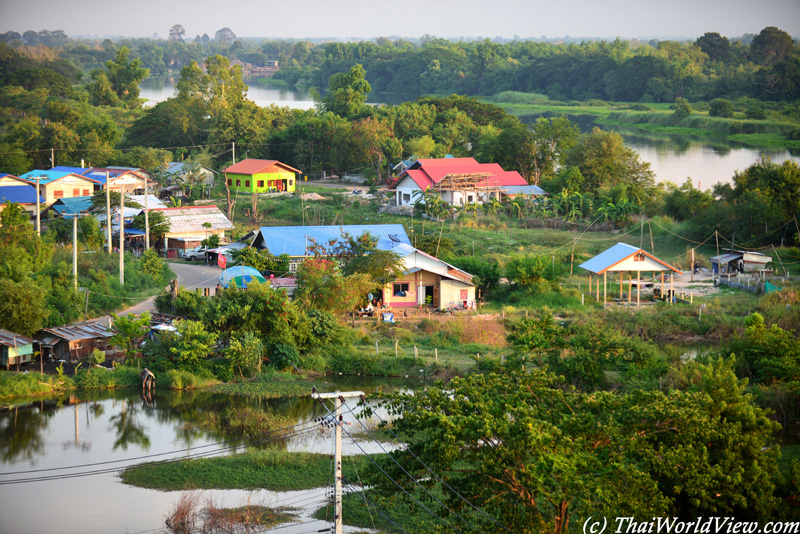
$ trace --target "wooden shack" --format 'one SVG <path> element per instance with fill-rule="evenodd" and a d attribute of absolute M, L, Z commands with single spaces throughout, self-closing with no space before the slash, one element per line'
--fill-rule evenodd
<path fill-rule="evenodd" d="M 724 249 L 725 253 L 710 258 L 712 266 L 712 271 L 715 275 L 722 274 L 727 274 L 739 272 L 759 272 L 765 270 L 768 263 L 772 261 L 772 257 L 753 251 L 747 251 L 731 249 Z"/>
<path fill-rule="evenodd" d="M 114 334 L 109 328 L 96 323 L 81 323 L 44 329 L 36 334 L 35 338 L 40 342 L 43 357 L 53 360 L 62 360 L 70 362 L 75 362 L 86 357 L 92 353 L 95 348 L 107 353 L 113 352 L 113 348 L 109 345 L 109 340 Z"/>
<path fill-rule="evenodd" d="M 0 365 L 5 365 L 7 370 L 13 365 L 17 365 L 21 363 L 28 363 L 32 361 L 34 356 L 33 339 L 21 335 L 4 329 L 0 329 Z"/>

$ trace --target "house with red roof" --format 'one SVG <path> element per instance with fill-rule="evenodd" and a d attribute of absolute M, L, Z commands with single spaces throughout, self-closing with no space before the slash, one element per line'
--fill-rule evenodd
<path fill-rule="evenodd" d="M 276 160 L 246 159 L 229 167 L 224 170 L 226 182 L 229 188 L 242 192 L 256 193 L 279 192 L 283 191 L 290 192 L 295 191 L 296 179 L 303 172 Z"/>
<path fill-rule="evenodd" d="M 424 191 L 438 196 L 447 203 L 453 206 L 459 206 L 472 203 L 483 203 L 495 199 L 499 200 L 505 187 L 516 186 L 528 186 L 527 182 L 517 171 L 506 171 L 498 163 L 479 163 L 473 158 L 458 158 L 449 157 L 437 159 L 418 159 L 400 175 L 397 181 L 391 188 L 396 191 L 395 206 L 413 205 L 419 197 L 419 192 Z"/>

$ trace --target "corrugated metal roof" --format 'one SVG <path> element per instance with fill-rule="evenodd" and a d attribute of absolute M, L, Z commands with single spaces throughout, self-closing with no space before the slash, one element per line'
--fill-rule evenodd
<path fill-rule="evenodd" d="M 401 258 L 405 259 L 414 254 L 420 255 L 436 262 L 442 266 L 443 272 L 436 272 L 435 274 L 460 281 L 472 285 L 472 275 L 458 268 L 420 250 L 410 245 L 402 244 L 397 246 L 394 250 Z M 407 275 L 416 272 L 422 268 L 417 267 L 412 267 L 404 271 Z M 405 265 L 408 265 L 407 260 Z"/>
<path fill-rule="evenodd" d="M 50 207 L 58 213 L 63 215 L 65 219 L 72 219 L 71 214 L 84 212 L 89 210 L 91 207 L 91 197 L 75 197 L 59 199 Z"/>
<path fill-rule="evenodd" d="M 71 173 L 82 174 L 90 168 L 73 167 L 67 166 L 57 166 L 50 170 Z"/>
<path fill-rule="evenodd" d="M 515 195 L 530 195 L 543 196 L 547 193 L 541 188 L 535 185 L 523 185 L 519 186 L 503 186 L 504 191 L 508 194 Z"/>
<path fill-rule="evenodd" d="M 229 230 L 234 228 L 233 224 L 218 207 L 213 206 L 200 206 L 173 208 L 159 208 L 149 210 L 152 212 L 161 212 L 170 222 L 170 229 L 167 235 L 188 232 L 199 232 L 203 233 L 214 230 Z M 202 226 L 207 222 L 211 224 L 211 228 L 207 229 Z"/>
<path fill-rule="evenodd" d="M 671 270 L 675 272 L 680 272 L 679 270 L 639 248 L 623 243 L 617 243 L 617 244 L 578 266 L 593 273 L 599 274 L 607 270 L 639 252 L 650 258 L 659 264 L 663 265 L 667 270 Z"/>
<path fill-rule="evenodd" d="M 516 171 L 506 171 L 498 163 L 479 163 L 473 158 L 452 158 L 422 159 L 418 160 L 400 175 L 400 182 L 406 176 L 410 177 L 417 185 L 421 189 L 425 190 L 432 185 L 441 182 L 448 174 L 489 174 L 488 178 L 478 183 L 477 187 L 504 186 L 528 186 L 527 181 Z"/>
<path fill-rule="evenodd" d="M 185 162 L 169 162 L 169 164 L 165 171 L 166 173 L 173 174 L 180 174 L 184 171 Z M 207 171 L 217 174 L 217 172 L 212 169 L 202 166 L 200 168 Z"/>
<path fill-rule="evenodd" d="M 25 336 L 3 329 L 0 329 L 0 345 L 3 345 L 11 347 L 30 344 L 34 342 L 34 340 Z"/>
<path fill-rule="evenodd" d="M 268 172 L 271 167 L 276 166 L 281 167 L 288 171 L 296 173 L 301 173 L 301 171 L 281 162 L 274 160 L 246 159 L 225 169 L 225 173 L 240 174 L 258 174 Z"/>
<path fill-rule="evenodd" d="M 720 263 L 726 263 L 736 259 L 740 258 L 744 255 L 740 253 L 729 253 L 724 255 L 715 256 L 710 258 L 711 262 L 716 261 Z"/>
<path fill-rule="evenodd" d="M 259 233 L 253 242 L 253 246 L 257 248 L 265 248 L 273 255 L 287 254 L 296 257 L 307 255 L 307 246 L 311 246 L 312 242 L 324 247 L 331 240 L 339 240 L 344 232 L 353 237 L 358 237 L 368 232 L 378 240 L 376 245 L 379 250 L 392 250 L 400 244 L 410 245 L 410 241 L 402 224 L 388 224 L 386 225 L 350 225 L 328 226 L 295 226 L 261 227 Z"/>
<path fill-rule="evenodd" d="M 21 178 L 30 182 L 35 183 L 38 176 L 42 179 L 38 182 L 43 185 L 48 184 L 68 176 L 74 176 L 83 179 L 97 181 L 92 177 L 70 172 L 57 171 L 53 169 L 48 170 L 34 170 L 19 176 Z"/>
<path fill-rule="evenodd" d="M 43 329 L 41 332 L 50 334 L 69 341 L 77 341 L 86 339 L 101 338 L 110 338 L 115 334 L 106 327 L 96 323 L 81 323 Z"/>
<path fill-rule="evenodd" d="M 16 185 L 14 186 L 0 186 L 0 204 L 8 202 L 23 204 L 36 204 L 36 188 L 29 185 Z M 40 202 L 44 204 L 45 200 L 40 194 Z"/>

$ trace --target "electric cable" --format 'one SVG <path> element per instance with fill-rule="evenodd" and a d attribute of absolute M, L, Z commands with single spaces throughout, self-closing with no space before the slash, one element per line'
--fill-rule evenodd
<path fill-rule="evenodd" d="M 435 518 L 456 532 L 462 534 L 464 533 L 445 519 L 440 517 L 417 499 L 410 493 L 399 483 L 392 478 L 373 458 L 370 454 L 365 451 L 361 446 L 342 425 L 342 429 L 353 442 L 362 452 L 383 474 L 387 478 L 412 500 Z M 323 405 L 332 417 L 335 417 L 325 405 Z"/>
<path fill-rule="evenodd" d="M 506 531 L 513 534 L 513 531 L 504 526 L 481 509 L 470 502 L 457 491 L 450 486 L 442 479 L 416 455 L 410 447 L 406 446 L 405 450 L 409 452 L 427 471 L 465 503 L 472 508 L 495 524 Z M 401 441 L 399 437 L 390 426 L 388 422 L 383 419 L 376 411 L 372 410 L 370 413 L 379 419 L 383 426 L 388 429 L 397 440 Z"/>
<path fill-rule="evenodd" d="M 172 458 L 154 462 L 154 464 L 162 464 L 199 458 L 204 458 L 237 449 L 242 446 L 250 446 L 261 445 L 277 441 L 281 441 L 295 437 L 316 432 L 316 426 L 311 421 L 265 433 L 256 438 L 243 442 L 239 439 L 216 443 L 173 451 L 117 460 L 72 466 L 66 466 L 45 469 L 0 473 L 0 476 L 19 475 L 66 470 L 136 461 L 167 455 L 172 455 L 213 446 L 233 444 L 216 449 L 178 458 Z M 126 466 L 101 469 L 97 470 L 21 479 L 0 480 L 0 485 L 28 482 L 80 477 L 119 471 L 136 466 L 128 465 Z M 307 425 L 307 428 L 280 434 L 276 433 L 296 428 Z"/>
<path fill-rule="evenodd" d="M 457 513 L 451 509 L 435 496 L 407 471 L 383 446 L 375 437 L 373 433 L 365 426 L 357 416 L 351 407 L 350 407 L 345 403 L 343 404 L 359 423 L 362 427 L 378 445 L 381 449 L 403 472 L 432 498 L 459 519 L 467 525 L 479 532 L 482 532 L 478 528 L 471 524 Z"/>
<path fill-rule="evenodd" d="M 388 512 L 384 512 L 375 502 L 369 499 L 364 491 L 360 489 L 357 489 L 349 494 L 355 495 L 363 501 L 368 510 L 370 509 L 369 503 L 372 502 L 372 508 L 388 522 L 396 528 L 399 532 L 408 534 L 406 530 L 404 529 L 388 515 Z M 348 483 L 348 487 L 352 487 L 352 485 Z M 374 522 L 373 520 L 373 529 L 375 529 Z"/>

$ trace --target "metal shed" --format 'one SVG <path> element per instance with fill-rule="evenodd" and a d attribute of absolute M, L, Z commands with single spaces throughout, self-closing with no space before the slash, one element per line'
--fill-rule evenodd
<path fill-rule="evenodd" d="M 34 353 L 33 346 L 34 340 L 25 336 L 6 330 L 0 328 L 0 365 L 5 365 L 8 370 L 11 365 L 17 365 L 20 363 L 27 363 L 32 361 Z"/>
<path fill-rule="evenodd" d="M 42 355 L 56 360 L 75 361 L 87 356 L 96 348 L 105 352 L 109 353 L 109 340 L 114 334 L 109 328 L 96 323 L 82 323 L 44 329 L 34 336 L 41 343 Z"/>
<path fill-rule="evenodd" d="M 683 272 L 640 248 L 623 243 L 617 244 L 578 266 L 590 272 L 589 279 L 590 294 L 593 286 L 592 274 L 597 275 L 597 297 L 600 301 L 600 282 L 599 275 L 603 274 L 603 304 L 607 303 L 607 277 L 608 273 L 618 272 L 620 285 L 620 301 L 623 297 L 623 285 L 626 272 L 628 275 L 628 302 L 631 302 L 632 288 L 634 284 L 633 273 L 637 273 L 635 283 L 637 291 L 636 297 L 637 307 L 640 303 L 640 298 L 642 281 L 641 272 L 661 273 L 661 293 L 664 294 L 664 273 L 669 272 L 670 295 L 673 291 L 673 273 L 681 273 Z"/>

